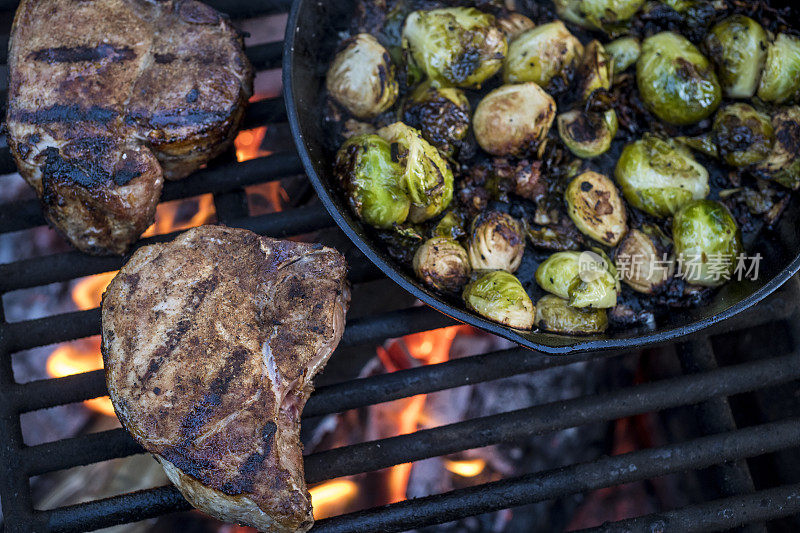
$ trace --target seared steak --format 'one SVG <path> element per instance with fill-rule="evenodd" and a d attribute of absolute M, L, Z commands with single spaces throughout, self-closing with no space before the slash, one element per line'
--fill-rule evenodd
<path fill-rule="evenodd" d="M 313 376 L 323 367 L 341 338 L 349 299 L 344 258 L 335 250 L 318 245 L 268 239 L 245 230 L 206 226 L 188 231 L 171 243 L 151 245 L 137 250 L 108 287 L 102 305 L 102 346 L 108 389 L 122 426 L 161 462 L 168 476 L 193 505 L 220 519 L 251 525 L 263 531 L 306 531 L 313 523 L 310 498 L 306 488 L 299 432 L 300 413 L 311 391 Z"/>
<path fill-rule="evenodd" d="M 164 179 L 182 179 L 228 147 L 243 116 L 244 107 L 252 91 L 252 69 L 243 52 L 241 35 L 215 10 L 194 0 L 21 0 L 12 28 L 9 56 L 10 79 L 7 118 L 9 144 L 21 174 L 38 193 L 48 220 L 78 248 L 91 254 L 123 253 L 152 222 Z"/>

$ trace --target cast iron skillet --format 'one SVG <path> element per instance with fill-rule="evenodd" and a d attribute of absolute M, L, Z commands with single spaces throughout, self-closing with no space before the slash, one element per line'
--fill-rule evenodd
<path fill-rule="evenodd" d="M 760 275 L 756 281 L 731 282 L 722 288 L 706 306 L 690 309 L 678 309 L 661 318 L 656 329 L 638 328 L 588 337 L 558 335 L 544 332 L 521 331 L 492 322 L 453 304 L 420 284 L 407 269 L 400 266 L 369 235 L 360 221 L 353 215 L 336 186 L 332 174 L 332 156 L 325 147 L 320 114 L 321 96 L 326 71 L 340 39 L 339 32 L 346 30 L 350 24 L 354 11 L 352 0 L 294 0 L 287 24 L 283 63 L 284 92 L 290 126 L 303 165 L 321 200 L 334 220 L 363 253 L 389 277 L 418 299 L 455 319 L 545 353 L 560 354 L 597 350 L 638 348 L 646 345 L 671 341 L 729 318 L 749 308 L 769 295 L 800 269 L 800 214 L 796 198 L 791 202 L 776 228 L 763 234 L 748 252 L 761 254 Z"/>

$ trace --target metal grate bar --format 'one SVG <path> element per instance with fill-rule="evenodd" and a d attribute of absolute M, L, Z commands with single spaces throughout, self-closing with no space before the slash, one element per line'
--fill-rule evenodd
<path fill-rule="evenodd" d="M 426 394 L 452 388 L 495 380 L 505 377 L 564 366 L 610 356 L 596 352 L 571 356 L 549 356 L 523 348 L 514 348 L 395 372 L 321 387 L 314 392 L 302 413 L 304 419 L 422 394 Z M 61 378 L 40 380 L 12 387 L 8 395 L 21 413 L 90 399 L 107 395 L 104 371 L 96 371 Z"/>
<path fill-rule="evenodd" d="M 756 516 L 758 521 L 767 521 L 785 517 L 800 513 L 800 484 L 794 484 L 761 491 L 750 495 L 731 497 L 663 513 L 657 513 L 637 518 L 611 523 L 595 528 L 583 530 L 579 533 L 627 533 L 633 531 L 674 531 L 685 533 L 728 530 L 752 522 Z"/>
<path fill-rule="evenodd" d="M 386 532 L 402 531 L 446 522 L 465 517 L 612 486 L 688 470 L 706 467 L 716 463 L 764 454 L 800 444 L 800 421 L 791 419 L 652 449 L 644 450 L 510 479 L 344 515 L 319 521 L 313 530 L 315 533 Z M 64 508 L 36 512 L 36 522 L 43 529 L 50 527 L 59 531 L 80 531 L 110 526 L 132 519 L 141 520 L 188 507 L 175 487 L 161 487 L 128 495 L 120 496 Z M 759 520 L 762 514 L 766 516 L 769 509 L 754 509 L 747 519 Z M 106 507 L 113 511 L 112 515 L 105 514 Z"/>
<path fill-rule="evenodd" d="M 748 466 L 745 460 L 729 463 L 723 463 L 712 467 L 710 471 L 720 492 L 719 496 L 732 496 L 746 494 L 752 494 L 756 489 Z M 728 398 L 723 396 L 711 399 L 694 406 L 704 434 L 714 434 L 737 429 L 734 418 Z M 679 344 L 677 350 L 684 373 L 691 374 L 715 370 L 718 366 L 709 338 L 702 338 Z M 741 533 L 767 532 L 764 526 L 753 525 L 748 527 Z"/>
<path fill-rule="evenodd" d="M 800 378 L 800 354 L 779 357 L 718 369 L 707 373 L 681 377 L 619 390 L 605 394 L 543 404 L 527 408 L 446 425 L 405 435 L 347 446 L 306 456 L 306 479 L 311 483 L 381 469 L 389 466 L 520 439 L 590 423 L 610 420 L 703 401 L 717 396 L 736 394 Z M 22 465 L 31 476 L 120 457 L 119 451 L 129 455 L 143 451 L 124 430 L 119 429 L 28 447 L 22 454 Z M 317 415 L 332 411 L 319 408 Z"/>
<path fill-rule="evenodd" d="M 216 164 L 196 172 L 190 179 L 165 183 L 161 202 L 192 197 L 208 193 L 219 193 L 228 192 L 252 185 L 274 181 L 286 177 L 305 174 L 296 152 L 292 151 L 262 157 L 239 163 Z M 0 204 L 0 233 L 17 231 L 46 224 L 38 199 Z M 266 109 L 265 113 L 274 112 Z"/>
<path fill-rule="evenodd" d="M 0 265 L 0 293 L 40 286 L 56 282 L 63 282 L 85 276 L 119 269 L 125 262 L 125 257 L 107 257 L 89 256 L 76 251 L 62 253 Z M 321 205 L 314 205 L 253 217 L 246 217 L 229 221 L 231 226 L 250 229 L 260 234 L 275 237 L 293 236 L 316 231 L 333 226 L 333 221 Z M 134 244 L 134 249 L 158 242 L 163 242 L 173 239 L 183 231 L 178 231 L 141 240 Z"/>
<path fill-rule="evenodd" d="M 451 492 L 441 495 L 407 501 L 361 512 L 344 515 L 320 521 L 314 529 L 315 533 L 384 532 L 398 532 L 484 513 L 646 479 L 691 469 L 703 468 L 716 463 L 764 454 L 800 444 L 800 420 L 792 419 L 702 438 L 664 447 L 633 452 L 588 463 L 580 464 Z M 748 519 L 758 521 L 760 513 L 754 512 Z"/>

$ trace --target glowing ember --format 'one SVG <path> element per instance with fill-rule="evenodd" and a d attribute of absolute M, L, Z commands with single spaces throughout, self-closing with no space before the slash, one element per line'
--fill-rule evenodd
<path fill-rule="evenodd" d="M 317 520 L 344 512 L 349 504 L 354 499 L 358 492 L 358 488 L 355 482 L 347 479 L 335 480 L 318 485 L 309 489 L 311 495 L 313 508 L 314 518 Z"/>
<path fill-rule="evenodd" d="M 462 477 L 474 477 L 480 474 L 484 471 L 486 464 L 485 460 L 478 458 L 479 459 L 465 460 L 452 460 L 444 459 L 444 465 L 446 469 Z"/>

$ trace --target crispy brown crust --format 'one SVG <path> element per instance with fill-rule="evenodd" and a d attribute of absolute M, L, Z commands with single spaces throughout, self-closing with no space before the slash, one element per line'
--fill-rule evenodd
<path fill-rule="evenodd" d="M 22 0 L 11 31 L 9 101 L 7 117 L 10 147 L 21 174 L 39 193 L 47 219 L 79 249 L 92 253 L 123 253 L 152 222 L 164 178 L 180 180 L 229 147 L 252 91 L 252 68 L 244 54 L 241 36 L 220 13 L 194 0 L 94 0 L 86 3 L 63 0 Z M 136 150 L 133 163 L 121 164 L 128 150 Z"/>
<path fill-rule="evenodd" d="M 305 486 L 299 432 L 299 415 L 311 391 L 311 379 L 327 360 L 341 337 L 349 294 L 346 283 L 346 265 L 340 253 L 321 246 L 262 238 L 246 230 L 207 226 L 188 231 L 173 242 L 145 247 L 137 251 L 108 287 L 103 300 L 103 353 L 109 392 L 120 420 L 137 441 L 161 460 L 170 476 L 192 503 L 221 518 L 248 523 L 262 529 L 282 531 L 306 530 L 313 522 L 310 499 Z"/>

